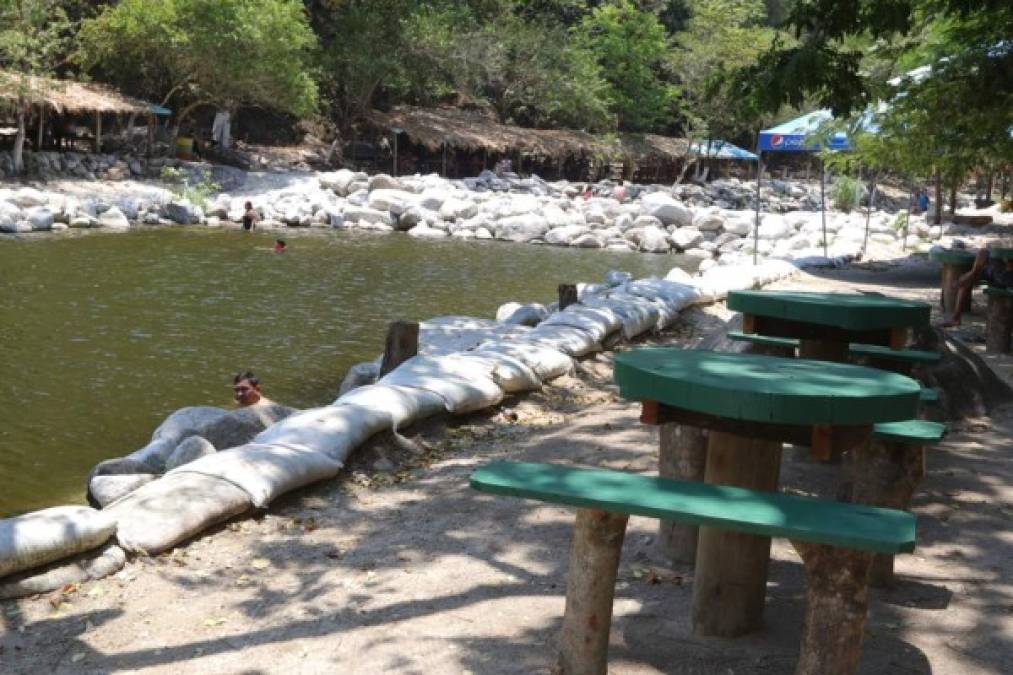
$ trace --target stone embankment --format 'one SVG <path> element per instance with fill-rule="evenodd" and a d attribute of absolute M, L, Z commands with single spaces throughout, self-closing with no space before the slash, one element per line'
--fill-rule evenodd
<path fill-rule="evenodd" d="M 115 197 L 80 198 L 33 188 L 0 188 L 0 233 L 21 233 L 86 228 L 124 230 L 145 225 L 233 225 L 241 219 L 247 200 L 258 210 L 260 228 L 347 228 L 383 232 L 404 232 L 413 237 L 500 240 L 523 243 L 681 255 L 680 265 L 691 270 L 752 262 L 755 247 L 762 258 L 802 259 L 823 256 L 823 220 L 818 209 L 818 187 L 797 182 L 774 180 L 763 183 L 758 245 L 754 244 L 755 184 L 724 178 L 705 185 L 627 185 L 624 199 L 614 199 L 615 185 L 606 181 L 593 185 L 585 198 L 584 186 L 563 181 L 547 182 L 539 178 L 500 177 L 488 171 L 475 178 L 448 180 L 433 174 L 395 177 L 342 170 L 317 174 L 295 174 L 283 187 L 257 192 L 242 189 L 246 174 L 238 170 L 162 159 L 145 161 L 98 155 L 75 161 L 73 153 L 49 153 L 60 167 L 75 166 L 70 175 L 91 174 L 87 163 L 152 177 L 169 165 L 183 169 L 193 186 L 205 172 L 226 190 L 198 204 L 162 188 L 140 194 L 126 189 Z M 868 244 L 865 212 L 826 213 L 826 251 L 831 258 L 848 259 L 860 255 L 884 258 L 900 257 L 903 250 L 925 252 L 943 232 L 919 217 L 912 218 L 905 238 L 904 213 L 874 210 L 868 220 Z"/>

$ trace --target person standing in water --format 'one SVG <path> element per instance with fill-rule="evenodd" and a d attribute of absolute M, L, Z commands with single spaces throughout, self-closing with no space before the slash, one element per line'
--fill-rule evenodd
<path fill-rule="evenodd" d="M 252 371 L 246 370 L 238 373 L 234 376 L 232 388 L 234 395 L 234 399 L 240 407 L 247 407 L 255 405 L 270 405 L 274 403 L 264 396 L 260 386 L 259 380 Z"/>
<path fill-rule="evenodd" d="M 247 201 L 244 206 L 244 213 L 242 217 L 242 224 L 244 231 L 250 231 L 253 229 L 256 222 L 259 218 L 259 214 L 253 207 L 251 202 Z"/>

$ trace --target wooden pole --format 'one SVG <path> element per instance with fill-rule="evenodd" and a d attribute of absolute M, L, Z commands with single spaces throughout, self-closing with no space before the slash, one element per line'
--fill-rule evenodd
<path fill-rule="evenodd" d="M 937 168 L 935 172 L 935 204 L 936 208 L 935 217 L 935 221 L 936 225 L 942 225 L 943 201 L 941 171 Z"/>
<path fill-rule="evenodd" d="M 563 311 L 568 306 L 579 303 L 579 299 L 577 287 L 575 284 L 560 284 L 558 287 L 559 311 Z"/>
<path fill-rule="evenodd" d="M 824 257 L 828 258 L 828 252 L 826 220 L 825 195 L 826 180 L 825 179 L 825 162 L 821 157 L 820 162 L 821 213 L 822 231 L 822 239 L 823 243 Z"/>
<path fill-rule="evenodd" d="M 559 668 L 564 675 L 605 675 L 607 671 L 607 656 L 616 578 L 628 516 L 591 509 L 578 509 L 573 540 L 570 548 L 565 607 L 560 643 Z"/>
<path fill-rule="evenodd" d="M 46 115 L 46 109 L 45 105 L 39 105 L 39 123 L 37 135 L 37 151 L 42 151 L 43 147 L 44 131 Z"/>
<path fill-rule="evenodd" d="M 958 294 L 958 283 L 960 276 L 972 269 L 970 264 L 945 263 L 942 264 L 941 277 L 941 288 L 942 306 L 945 313 L 950 314 L 954 313 Z M 963 305 L 960 311 L 969 311 L 971 307 L 971 293 L 968 293 L 964 299 Z"/>
<path fill-rule="evenodd" d="M 102 133 L 102 117 L 100 112 L 96 112 L 95 139 L 95 153 L 97 154 L 101 152 L 102 143 L 101 139 Z"/>
<path fill-rule="evenodd" d="M 396 177 L 398 168 L 397 164 L 398 162 L 398 135 L 395 131 L 394 135 L 393 152 L 392 159 L 393 163 L 392 172 L 392 176 Z"/>
<path fill-rule="evenodd" d="M 447 145 L 444 139 L 442 146 L 442 175 L 445 179 L 447 176 Z"/>
<path fill-rule="evenodd" d="M 756 201 L 754 233 L 754 242 L 753 265 L 757 264 L 758 260 L 758 249 L 760 221 L 761 201 L 761 181 L 763 169 L 762 156 L 762 152 L 758 151 L 757 168 Z"/>
<path fill-rule="evenodd" d="M 395 321 L 390 324 L 387 332 L 385 348 L 381 363 L 380 376 L 386 375 L 402 363 L 418 353 L 419 324 L 399 321 Z"/>
<path fill-rule="evenodd" d="M 705 476 L 708 436 L 708 431 L 696 427 L 669 423 L 660 426 L 659 476 L 681 480 L 702 482 Z M 663 520 L 659 520 L 659 543 L 663 552 L 677 565 L 694 565 L 697 552 L 698 526 Z"/>
<path fill-rule="evenodd" d="M 802 557 L 806 571 L 807 599 L 800 657 L 795 671 L 795 675 L 854 675 L 858 668 L 868 604 L 867 580 L 872 554 L 867 552 L 792 541 L 793 545 Z"/>
<path fill-rule="evenodd" d="M 758 630 L 762 625 L 770 551 L 770 538 L 766 537 L 701 527 L 699 531 L 692 611 L 693 631 L 700 636 L 734 637 Z M 756 490 L 777 491 L 782 445 L 781 441 L 768 441 L 712 430 L 709 435 L 705 476 L 706 483 L 738 486 Z"/>

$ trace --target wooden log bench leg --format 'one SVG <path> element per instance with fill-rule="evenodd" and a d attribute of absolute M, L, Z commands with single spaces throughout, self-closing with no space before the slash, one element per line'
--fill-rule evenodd
<path fill-rule="evenodd" d="M 692 615 L 694 631 L 701 636 L 735 637 L 761 629 L 770 553 L 770 538 L 737 532 L 700 527 L 695 572 Z M 707 483 L 730 485 L 765 491 L 777 491 L 782 445 L 779 441 L 760 440 L 712 430 L 709 435 L 705 477 Z"/>
<path fill-rule="evenodd" d="M 665 478 L 702 482 L 705 475 L 708 435 L 706 430 L 691 426 L 668 423 L 660 426 L 660 436 L 659 475 Z M 697 553 L 698 526 L 664 520 L 659 520 L 659 544 L 663 553 L 677 565 L 694 565 Z"/>
<path fill-rule="evenodd" d="M 824 545 L 791 541 L 803 560 L 806 574 L 807 600 L 800 657 L 795 671 L 796 675 L 851 675 L 857 671 L 868 605 L 867 580 L 873 553 Z"/>
<path fill-rule="evenodd" d="M 628 516 L 594 509 L 578 509 L 573 540 L 570 548 L 565 607 L 560 643 L 559 667 L 562 675 L 604 675 L 607 671 L 607 656 L 616 578 Z"/>
<path fill-rule="evenodd" d="M 923 446 L 873 439 L 868 445 L 849 454 L 851 464 L 848 471 L 850 478 L 850 495 L 843 495 L 851 502 L 901 510 L 908 510 L 915 490 L 925 475 L 925 450 Z M 876 553 L 869 579 L 869 585 L 884 588 L 892 586 L 894 582 L 894 555 Z"/>
<path fill-rule="evenodd" d="M 1013 297 L 1008 296 L 987 294 L 988 301 L 987 314 L 986 345 L 986 353 L 1009 353 L 1011 344 L 1011 329 L 1013 329 Z"/>

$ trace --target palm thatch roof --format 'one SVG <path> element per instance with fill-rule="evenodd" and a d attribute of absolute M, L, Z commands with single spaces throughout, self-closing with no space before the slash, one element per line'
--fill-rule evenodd
<path fill-rule="evenodd" d="M 15 102 L 23 96 L 31 105 L 43 105 L 58 112 L 81 113 L 144 113 L 149 111 L 150 105 L 146 102 L 123 95 L 108 87 L 93 83 L 86 83 L 33 76 L 25 76 L 10 71 L 0 70 L 0 101 Z"/>
<path fill-rule="evenodd" d="M 684 139 L 648 134 L 626 134 L 596 135 L 573 129 L 534 129 L 502 124 L 482 113 L 454 108 L 424 108 L 402 107 L 389 112 L 371 111 L 366 117 L 366 123 L 385 131 L 399 129 L 406 133 L 411 141 L 435 152 L 441 149 L 445 142 L 449 148 L 504 154 L 517 151 L 553 159 L 583 155 L 605 160 L 618 160 L 629 159 L 638 163 L 662 163 L 682 160 L 686 154 L 687 143 Z"/>

